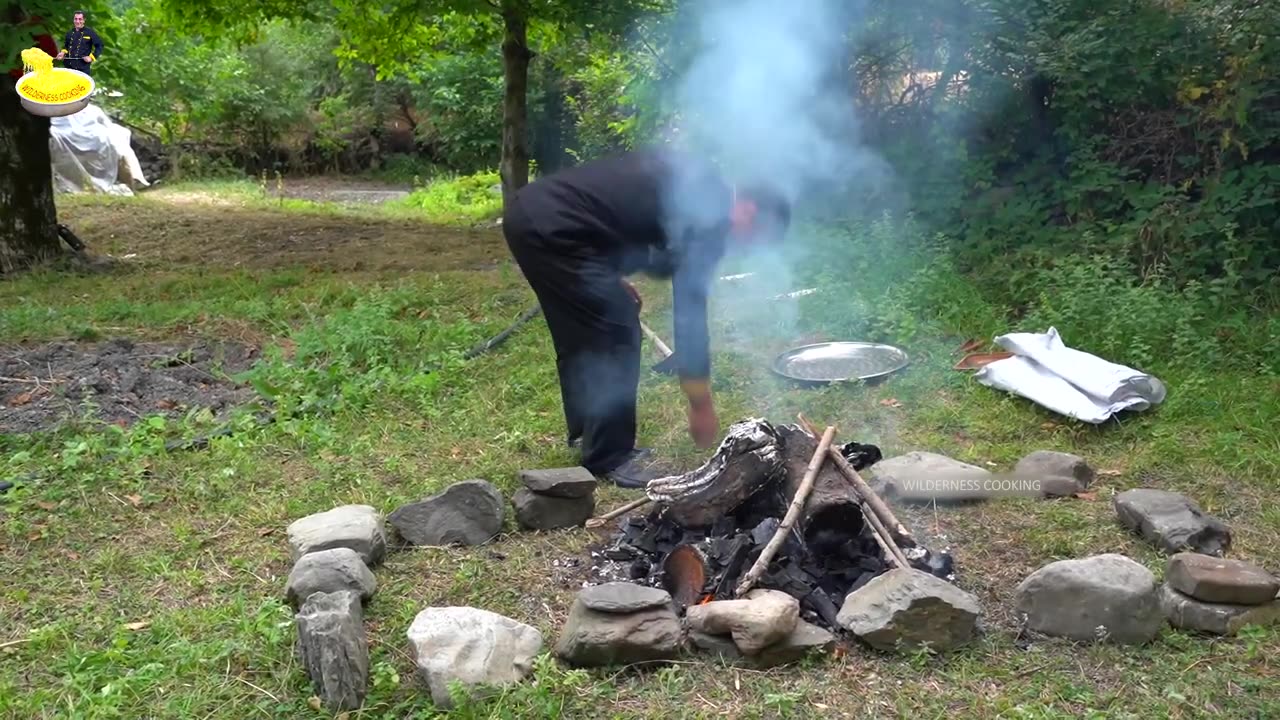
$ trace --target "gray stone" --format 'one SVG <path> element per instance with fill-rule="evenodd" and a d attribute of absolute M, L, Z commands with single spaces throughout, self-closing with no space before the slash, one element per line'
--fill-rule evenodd
<path fill-rule="evenodd" d="M 745 655 L 754 656 L 766 647 L 782 640 L 792 633 L 799 620 L 799 602 L 789 594 L 774 590 L 757 590 L 747 593 L 744 599 L 719 601 L 688 607 L 686 616 L 690 629 L 700 633 L 715 635 L 730 634 L 738 649 Z"/>
<path fill-rule="evenodd" d="M 302 604 L 314 593 L 332 593 L 344 591 L 355 591 L 362 600 L 369 600 L 376 590 L 376 578 L 354 550 L 344 547 L 340 547 L 306 554 L 297 560 L 288 577 L 286 588 L 286 599 L 296 607 Z"/>
<path fill-rule="evenodd" d="M 600 585 L 588 587 L 580 591 L 578 598 L 588 609 L 608 613 L 625 614 L 650 609 L 670 606 L 671 598 L 667 591 L 661 589 L 623 582 L 613 582 Z"/>
<path fill-rule="evenodd" d="M 403 539 L 416 546 L 482 545 L 501 532 L 505 515 L 505 501 L 501 493 L 491 484 L 483 480 L 469 480 L 452 485 L 440 493 L 420 501 L 402 506 L 388 516 L 388 521 Z"/>
<path fill-rule="evenodd" d="M 531 672 L 534 660 L 543 647 L 543 638 L 538 630 L 528 625 L 489 611 L 467 607 L 435 607 L 423 610 L 416 616 L 407 633 L 411 653 L 415 659 L 419 676 L 427 684 L 436 705 L 446 709 L 454 707 L 448 686 L 456 681 L 468 687 L 473 697 L 479 697 L 498 688 L 521 681 Z"/>
<path fill-rule="evenodd" d="M 1121 644 L 1142 644 L 1156 638 L 1164 622 L 1155 576 L 1146 568 L 1123 555 L 1106 554 L 1086 558 L 1058 561 L 1041 568 L 1027 577 L 1017 588 L 1015 598 L 1017 612 L 1025 616 L 1027 628 L 1045 635 L 1064 637 L 1079 641 L 1109 641 Z"/>
<path fill-rule="evenodd" d="M 691 630 L 688 635 L 691 644 L 706 653 L 734 663 L 760 669 L 765 669 L 797 662 L 814 651 L 828 652 L 834 647 L 836 638 L 832 633 L 820 627 L 801 620 L 792 632 L 780 641 L 764 648 L 756 656 L 746 656 L 738 648 L 731 636 L 707 634 Z"/>
<path fill-rule="evenodd" d="M 593 516 L 595 508 L 594 494 L 576 498 L 563 498 L 536 494 L 526 488 L 520 488 L 513 497 L 513 502 L 517 521 L 521 528 L 528 530 L 549 530 L 580 527 Z"/>
<path fill-rule="evenodd" d="M 538 494 L 564 498 L 579 498 L 592 494 L 597 486 L 597 479 L 587 470 L 581 466 L 569 468 L 530 470 L 524 470 L 519 473 L 519 477 L 524 486 Z"/>
<path fill-rule="evenodd" d="M 683 640 L 682 626 L 674 611 L 669 605 L 626 614 L 599 611 L 588 608 L 580 594 L 573 604 L 555 647 L 555 654 L 569 664 L 581 667 L 596 667 L 673 659 L 678 657 Z"/>
<path fill-rule="evenodd" d="M 1203 602 L 1180 592 L 1167 584 L 1161 586 L 1161 606 L 1171 625 L 1177 628 L 1233 637 L 1242 628 L 1249 625 L 1269 625 L 1280 622 L 1280 599 L 1260 605 L 1241 605 Z"/>
<path fill-rule="evenodd" d="M 383 519 L 373 507 L 366 505 L 346 505 L 299 519 L 288 526 L 287 533 L 293 562 L 306 554 L 345 546 L 356 552 L 369 567 L 374 567 L 382 561 L 386 552 L 386 540 Z"/>
<path fill-rule="evenodd" d="M 308 598 L 295 618 L 298 635 L 298 652 L 300 661 L 312 682 L 313 689 L 324 705 L 334 711 L 354 710 L 361 706 L 367 691 L 369 671 L 369 656 L 360 598 L 355 592 L 344 591 L 335 593 L 315 593 Z"/>
<path fill-rule="evenodd" d="M 847 596 L 837 617 L 840 625 L 871 646 L 881 650 L 913 652 L 926 646 L 933 651 L 946 651 L 970 642 L 975 636 L 981 611 L 977 600 L 974 596 L 939 578 L 917 570 L 897 568 L 880 575 Z"/>
<path fill-rule="evenodd" d="M 941 502 L 952 503 L 986 500 L 992 494 L 986 483 L 991 477 L 990 471 L 934 453 L 917 451 L 878 462 L 866 470 L 871 482 L 882 488 L 885 494 L 904 502 L 917 503 Z"/>
<path fill-rule="evenodd" d="M 1272 602 L 1280 591 L 1280 580 L 1255 565 L 1241 561 L 1194 553 L 1180 553 L 1170 558 L 1165 580 L 1176 590 L 1197 600 L 1209 603 L 1222 603 L 1236 605 L 1259 605 Z"/>
<path fill-rule="evenodd" d="M 1030 453 L 1019 461 L 1015 467 L 1014 474 L 1019 477 L 1038 481 L 1041 486 L 1041 494 L 1047 497 L 1067 497 L 1086 490 L 1095 479 L 1095 472 L 1083 458 L 1076 455 L 1061 452 L 1040 450 Z"/>
<path fill-rule="evenodd" d="M 1176 553 L 1188 550 L 1211 555 L 1223 555 L 1230 547 L 1232 539 L 1229 528 L 1219 520 L 1204 513 L 1195 502 L 1178 493 L 1152 489 L 1134 489 L 1118 494 L 1113 503 L 1121 524 L 1135 532 L 1167 553 Z"/>

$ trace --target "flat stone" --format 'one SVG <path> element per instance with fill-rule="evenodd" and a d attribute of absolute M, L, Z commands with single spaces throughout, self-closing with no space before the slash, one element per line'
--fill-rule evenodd
<path fill-rule="evenodd" d="M 939 578 L 918 570 L 897 568 L 881 574 L 847 596 L 837 617 L 839 624 L 869 645 L 881 650 L 913 652 L 926 646 L 935 651 L 946 651 L 966 644 L 976 636 L 980 607 L 974 596 Z"/>
<path fill-rule="evenodd" d="M 1015 467 L 1014 474 L 1019 477 L 1039 481 L 1041 488 L 1041 494 L 1047 497 L 1067 497 L 1086 490 L 1095 479 L 1095 472 L 1081 456 L 1061 452 L 1042 450 L 1033 452 L 1022 458 Z"/>
<path fill-rule="evenodd" d="M 1176 590 L 1197 600 L 1209 603 L 1222 603 L 1234 605 L 1259 605 L 1272 602 L 1280 591 L 1280 580 L 1256 565 L 1238 560 L 1221 558 L 1195 553 L 1180 553 L 1170 558 L 1165 580 Z"/>
<path fill-rule="evenodd" d="M 592 610 L 582 601 L 581 594 L 575 599 L 555 647 L 555 654 L 569 664 L 580 667 L 599 667 L 678 658 L 683 640 L 683 630 L 679 619 L 670 605 L 624 614 Z"/>
<path fill-rule="evenodd" d="M 1145 539 L 1169 554 L 1190 550 L 1199 553 L 1221 556 L 1229 549 L 1232 540 L 1229 528 L 1219 520 L 1204 513 L 1194 501 L 1178 493 L 1153 489 L 1134 489 L 1118 494 L 1113 501 L 1120 523 L 1127 528 L 1138 533 Z"/>
<path fill-rule="evenodd" d="M 520 471 L 519 478 L 526 488 L 538 494 L 564 498 L 579 498 L 592 494 L 597 486 L 597 479 L 587 470 L 581 466 L 568 468 L 529 470 Z"/>
<path fill-rule="evenodd" d="M 356 552 L 368 567 L 374 567 L 382 561 L 386 552 L 386 535 L 382 518 L 373 507 L 366 505 L 346 505 L 299 519 L 288 526 L 287 532 L 291 555 L 293 561 L 307 554 L 339 547 L 346 547 Z"/>
<path fill-rule="evenodd" d="M 1167 583 L 1161 586 L 1161 606 L 1171 625 L 1177 628 L 1233 637 L 1242 628 L 1249 625 L 1271 625 L 1280 622 L 1280 599 L 1260 605 L 1241 605 L 1203 602 L 1180 592 Z"/>
<path fill-rule="evenodd" d="M 807 622 L 800 620 L 793 631 L 780 641 L 764 648 L 756 656 L 747 656 L 742 653 L 729 635 L 714 635 L 691 630 L 688 635 L 690 643 L 703 652 L 740 665 L 760 669 L 765 669 L 798 662 L 814 651 L 829 652 L 835 645 L 835 635 L 825 629 Z"/>
<path fill-rule="evenodd" d="M 650 609 L 670 606 L 672 600 L 668 592 L 661 589 L 623 582 L 614 582 L 585 588 L 579 592 L 578 598 L 587 608 L 598 612 L 624 614 Z"/>
<path fill-rule="evenodd" d="M 298 636 L 297 648 L 300 661 L 312 683 L 313 689 L 324 705 L 336 712 L 359 709 L 367 692 L 369 671 L 368 643 L 363 623 L 361 600 L 356 592 L 343 591 L 335 593 L 317 593 L 310 595 L 295 618 Z"/>
<path fill-rule="evenodd" d="M 354 591 L 363 601 L 371 598 L 377 587 L 375 577 L 357 553 L 349 548 L 340 547 L 306 554 L 297 560 L 288 577 L 286 588 L 286 599 L 296 607 L 302 604 L 314 593 L 334 593 L 344 591 Z"/>
<path fill-rule="evenodd" d="M 505 515 L 505 501 L 501 493 L 491 484 L 483 480 L 469 480 L 452 485 L 440 493 L 420 501 L 402 506 L 388 516 L 388 521 L 403 539 L 415 546 L 472 546 L 484 544 L 501 532 Z"/>
<path fill-rule="evenodd" d="M 990 480 L 992 474 L 987 470 L 934 453 L 917 451 L 881 461 L 867 469 L 870 481 L 884 489 L 884 493 L 901 501 L 911 503 L 956 503 L 986 500 L 993 495 L 986 481 Z"/>
<path fill-rule="evenodd" d="M 738 649 L 745 655 L 751 656 L 756 655 L 766 647 L 782 640 L 791 634 L 799 620 L 799 602 L 789 594 L 780 591 L 758 589 L 747 593 L 744 599 L 719 601 L 689 607 L 685 614 L 691 631 L 714 635 L 730 635 Z"/>
<path fill-rule="evenodd" d="M 531 672 L 534 660 L 543 648 L 543 637 L 537 629 L 493 612 L 469 607 L 435 607 L 425 609 L 416 616 L 407 633 L 411 653 L 415 660 L 419 676 L 428 685 L 433 700 L 437 706 L 448 709 L 454 707 L 448 685 L 456 681 L 470 688 L 473 697 L 480 697 L 498 688 L 519 682 Z"/>
<path fill-rule="evenodd" d="M 1017 612 L 1025 616 L 1027 628 L 1045 635 L 1063 637 L 1083 642 L 1104 640 L 1122 644 L 1142 644 L 1156 638 L 1164 622 L 1155 576 L 1147 568 L 1122 555 L 1106 554 L 1086 558 L 1058 561 L 1041 568 L 1030 575 L 1018 586 L 1015 595 Z"/>
<path fill-rule="evenodd" d="M 593 516 L 595 509 L 594 493 L 576 498 L 564 498 L 537 494 L 526 488 L 520 488 L 513 497 L 513 502 L 517 521 L 521 528 L 528 530 L 550 530 L 581 527 Z"/>

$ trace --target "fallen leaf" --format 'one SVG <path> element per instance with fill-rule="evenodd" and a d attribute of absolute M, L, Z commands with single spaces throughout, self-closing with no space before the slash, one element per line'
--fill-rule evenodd
<path fill-rule="evenodd" d="M 336 720 L 350 720 L 350 712 L 343 712 L 336 716 Z"/>
<path fill-rule="evenodd" d="M 127 495 L 126 498 L 134 507 L 140 507 L 143 502 L 143 498 L 138 495 Z"/>
<path fill-rule="evenodd" d="M 33 392 L 26 392 L 16 396 L 10 401 L 10 405 L 15 407 L 29 404 L 33 398 Z"/>
<path fill-rule="evenodd" d="M 28 535 L 28 540 L 32 542 L 39 541 L 43 536 L 43 531 L 36 531 Z"/>
<path fill-rule="evenodd" d="M 451 450 L 451 458 L 456 460 L 461 458 L 462 452 L 460 448 L 455 445 Z"/>
<path fill-rule="evenodd" d="M 177 403 L 171 400 L 167 399 L 162 399 L 156 402 L 158 408 L 166 410 L 174 410 L 178 407 Z"/>
<path fill-rule="evenodd" d="M 1043 429 L 1050 430 L 1059 427 L 1058 423 L 1057 423 L 1050 421 L 1043 422 L 1040 427 Z"/>
<path fill-rule="evenodd" d="M 81 559 L 77 552 L 71 551 L 66 551 L 66 557 L 71 560 L 75 561 Z"/>
<path fill-rule="evenodd" d="M 887 398 L 882 400 L 881 400 L 879 404 L 886 407 L 894 408 L 898 408 L 902 407 L 902 403 L 894 398 Z"/>
<path fill-rule="evenodd" d="M 128 428 L 128 421 L 122 418 L 114 421 L 113 424 L 121 428 Z"/>
<path fill-rule="evenodd" d="M 313 696 L 308 699 L 308 705 L 312 710 L 316 711 L 320 711 L 322 707 L 322 703 L 319 697 Z"/>
<path fill-rule="evenodd" d="M 57 504 L 52 502 L 42 501 L 36 502 L 36 506 L 46 511 L 52 511 L 57 508 Z"/>
<path fill-rule="evenodd" d="M 821 710 L 825 710 L 829 708 L 829 706 L 825 704 L 815 702 L 811 702 L 811 705 L 816 708 Z"/>
<path fill-rule="evenodd" d="M 1097 493 L 1092 491 L 1088 492 L 1082 492 L 1076 493 L 1075 497 L 1079 499 L 1092 502 L 1097 500 Z"/>
<path fill-rule="evenodd" d="M 1118 470 L 1101 470 L 1097 471 L 1097 475 L 1104 477 L 1117 477 L 1122 475 L 1122 472 Z"/>
<path fill-rule="evenodd" d="M 131 631 L 137 631 L 145 629 L 150 626 L 150 621 L 140 621 L 142 622 L 137 622 L 125 624 L 124 628 Z"/>

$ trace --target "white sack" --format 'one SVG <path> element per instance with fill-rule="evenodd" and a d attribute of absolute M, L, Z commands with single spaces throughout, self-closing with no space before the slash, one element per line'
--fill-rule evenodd
<path fill-rule="evenodd" d="M 126 154 L 122 155 L 117 138 L 113 138 L 116 126 L 98 106 L 91 104 L 77 113 L 67 116 L 51 118 L 50 147 L 55 187 L 58 191 L 67 193 L 94 192 L 116 195 L 132 195 L 132 189 L 120 178 L 120 167 L 122 159 L 126 164 L 126 173 L 130 175 L 137 161 L 125 137 Z M 136 177 L 140 178 L 142 174 L 139 166 Z"/>
<path fill-rule="evenodd" d="M 1131 368 L 1106 361 L 1093 355 L 1066 347 L 1055 329 L 1051 327 L 1047 333 L 1013 333 L 997 337 L 995 342 L 1015 356 L 986 365 L 975 376 L 984 385 L 1016 394 L 1063 415 L 1094 424 L 1103 423 L 1121 410 L 1141 411 L 1163 402 L 1167 389 L 1159 379 Z"/>

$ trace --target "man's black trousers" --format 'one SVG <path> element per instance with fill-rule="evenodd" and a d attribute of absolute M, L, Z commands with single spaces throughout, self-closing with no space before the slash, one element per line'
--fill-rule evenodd
<path fill-rule="evenodd" d="M 79 59 L 71 59 L 69 58 L 64 60 L 64 66 L 68 69 L 80 71 L 88 75 L 92 75 L 91 66 L 92 64 Z"/>
<path fill-rule="evenodd" d="M 569 439 L 582 438 L 582 466 L 596 474 L 604 474 L 624 463 L 635 448 L 637 396 L 641 359 L 641 334 L 637 303 L 621 284 L 621 276 L 595 250 L 571 239 L 536 231 L 516 199 L 505 212 L 503 230 L 509 249 L 540 302 L 556 353 L 561 396 Z"/>

